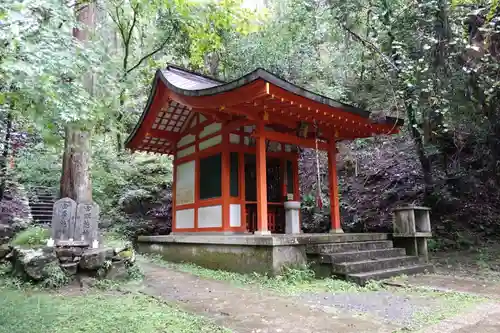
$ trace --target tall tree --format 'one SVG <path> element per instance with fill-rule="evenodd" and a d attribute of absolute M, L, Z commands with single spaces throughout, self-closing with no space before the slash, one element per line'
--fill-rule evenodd
<path fill-rule="evenodd" d="M 73 199 L 78 202 L 92 202 L 92 189 L 89 169 L 90 163 L 90 130 L 83 124 L 74 122 L 67 125 L 65 129 L 65 140 L 62 171 L 60 187 L 60 193 L 61 197 L 68 197 Z M 73 29 L 73 36 L 83 44 L 87 44 L 90 38 L 90 34 L 95 24 L 95 6 L 94 2 L 88 2 L 75 7 L 78 26 Z M 84 79 L 84 85 L 89 95 L 92 95 L 93 89 L 93 78 L 92 73 L 88 73 Z"/>

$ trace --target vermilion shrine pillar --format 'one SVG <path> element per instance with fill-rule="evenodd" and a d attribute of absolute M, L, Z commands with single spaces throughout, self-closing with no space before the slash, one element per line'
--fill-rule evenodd
<path fill-rule="evenodd" d="M 329 142 L 328 153 L 329 182 L 331 220 L 331 233 L 343 233 L 340 222 L 340 210 L 339 199 L 338 186 L 337 171 L 336 156 L 337 150 L 335 140 L 331 139 Z"/>
<path fill-rule="evenodd" d="M 256 157 L 257 199 L 257 222 L 258 220 L 257 230 L 254 234 L 266 235 L 270 234 L 268 229 L 267 198 L 267 180 L 266 157 L 266 139 L 264 129 L 264 122 L 259 122 L 256 127 Z"/>

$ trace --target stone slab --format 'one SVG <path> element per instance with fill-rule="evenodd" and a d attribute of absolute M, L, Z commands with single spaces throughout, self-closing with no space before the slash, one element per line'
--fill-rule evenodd
<path fill-rule="evenodd" d="M 91 203 L 78 203 L 76 210 L 76 218 L 75 227 L 73 231 L 74 239 L 79 240 L 85 241 L 91 244 L 95 240 L 97 240 L 98 232 L 98 223 L 100 210 L 98 205 L 93 202 Z"/>
<path fill-rule="evenodd" d="M 58 240 L 67 240 L 73 237 L 71 234 L 75 224 L 75 220 L 77 204 L 73 199 L 69 198 L 62 198 L 55 202 L 53 208 L 52 221 L 51 225 L 52 233 L 52 238 L 57 241 Z"/>
<path fill-rule="evenodd" d="M 75 241 L 63 240 L 59 240 L 61 241 L 56 241 L 55 244 L 58 247 L 89 247 L 90 245 L 91 244 L 85 241 Z"/>
<path fill-rule="evenodd" d="M 430 211 L 432 210 L 428 207 L 418 206 L 408 205 L 410 206 L 403 206 L 394 208 L 393 211 L 411 210 L 419 210 Z"/>
<path fill-rule="evenodd" d="M 274 234 L 262 236 L 260 235 L 234 235 L 214 234 L 210 235 L 206 234 L 201 235 L 193 233 L 191 234 L 180 234 L 161 236 L 138 236 L 138 243 L 174 243 L 197 244 L 214 244 L 237 245 L 272 246 L 277 246 L 309 244 L 336 243 L 372 241 L 389 240 L 388 234 L 382 233 L 355 233 L 333 234 L 295 234 L 291 235 L 281 234 Z"/>
<path fill-rule="evenodd" d="M 417 232 L 413 233 L 394 233 L 393 236 L 395 238 L 432 238 L 432 232 Z"/>

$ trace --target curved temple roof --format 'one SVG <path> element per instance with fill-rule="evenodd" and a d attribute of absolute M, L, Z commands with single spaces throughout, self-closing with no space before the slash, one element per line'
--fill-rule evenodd
<path fill-rule="evenodd" d="M 370 118 L 370 112 L 331 99 L 311 92 L 288 82 L 260 68 L 233 81 L 227 83 L 174 66 L 169 64 L 166 69 L 157 71 L 146 107 L 138 123 L 126 142 L 126 148 L 163 153 L 172 153 L 175 142 L 181 138 L 183 132 L 187 129 L 194 114 L 198 112 L 218 121 L 224 120 L 228 122 L 239 119 L 254 121 L 265 119 L 267 124 L 279 131 L 289 133 L 296 131 L 301 122 L 316 123 L 322 140 L 332 139 L 339 140 L 352 139 L 383 134 L 395 134 L 403 123 L 401 119 L 385 117 L 374 120 Z"/>

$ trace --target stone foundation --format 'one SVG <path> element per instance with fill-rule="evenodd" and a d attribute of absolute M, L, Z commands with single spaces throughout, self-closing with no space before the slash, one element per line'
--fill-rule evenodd
<path fill-rule="evenodd" d="M 137 251 L 141 253 L 161 255 L 165 260 L 173 262 L 187 262 L 211 269 L 219 269 L 242 273 L 251 273 L 255 272 L 263 274 L 276 275 L 280 273 L 284 267 L 303 267 L 307 264 L 306 247 L 313 244 L 344 242 L 371 240 L 378 235 L 382 239 L 387 239 L 387 234 L 347 234 L 339 235 L 323 234 L 279 235 L 260 236 L 250 235 L 224 235 L 176 234 L 165 236 L 139 236 L 136 246 Z"/>

